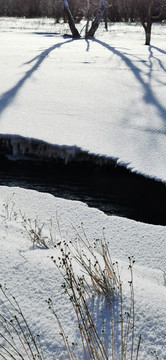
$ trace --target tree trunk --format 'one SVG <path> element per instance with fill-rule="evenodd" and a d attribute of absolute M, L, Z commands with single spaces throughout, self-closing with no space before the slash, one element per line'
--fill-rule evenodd
<path fill-rule="evenodd" d="M 105 12 L 104 18 L 105 26 L 105 30 L 108 31 L 108 9 L 106 9 Z"/>
<path fill-rule="evenodd" d="M 152 19 L 152 12 L 154 5 L 155 0 L 150 0 L 149 6 L 147 14 L 147 25 L 145 29 L 146 36 L 145 45 L 150 45 L 151 35 Z"/>
<path fill-rule="evenodd" d="M 150 45 L 151 37 L 151 31 L 153 19 L 152 14 L 155 2 L 155 0 L 149 0 L 149 3 L 147 4 L 146 15 L 142 12 L 141 2 L 138 0 L 136 0 L 136 3 L 140 19 L 140 20 L 145 31 L 145 45 Z"/>
<path fill-rule="evenodd" d="M 145 33 L 145 45 L 150 45 L 151 35 L 151 29 L 146 28 Z"/>
<path fill-rule="evenodd" d="M 152 22 L 149 22 L 151 23 L 147 25 L 145 31 L 145 45 L 150 45 L 151 37 L 151 32 Z"/>
<path fill-rule="evenodd" d="M 80 38 L 80 35 L 75 25 L 74 19 L 70 10 L 69 5 L 67 0 L 62 0 L 64 7 L 64 11 L 68 21 L 69 25 L 72 35 L 73 38 Z"/>
<path fill-rule="evenodd" d="M 87 20 L 85 30 L 85 38 L 87 38 L 88 34 L 89 27 L 90 15 L 90 0 L 87 0 Z"/>
<path fill-rule="evenodd" d="M 99 26 L 100 23 L 105 11 L 106 11 L 107 7 L 106 4 L 106 0 L 100 0 L 99 5 L 98 11 L 96 16 L 93 22 L 92 21 L 92 25 L 88 32 L 86 36 L 87 38 L 92 37 L 94 37 L 94 35 Z"/>

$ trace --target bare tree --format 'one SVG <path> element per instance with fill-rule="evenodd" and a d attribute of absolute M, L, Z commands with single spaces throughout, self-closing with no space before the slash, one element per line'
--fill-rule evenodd
<path fill-rule="evenodd" d="M 158 20 L 160 19 L 164 9 L 166 6 L 166 1 L 164 0 L 136 0 L 136 4 L 138 12 L 138 15 L 142 25 L 145 31 L 145 45 L 150 45 L 151 37 L 151 31 L 153 22 Z M 157 10 L 157 15 L 156 13 Z"/>
<path fill-rule="evenodd" d="M 85 37 L 87 37 L 88 33 L 89 26 L 90 16 L 90 0 L 87 0 L 87 18 L 85 30 Z"/>
<path fill-rule="evenodd" d="M 95 17 L 89 30 L 88 31 L 89 22 L 89 18 L 90 2 L 91 1 L 87 0 L 87 23 L 85 29 L 85 37 L 87 38 L 94 37 L 94 35 L 105 13 L 107 8 L 106 1 L 107 0 L 99 0 L 99 2 L 97 8 L 97 12 Z M 64 10 L 72 33 L 73 38 L 79 38 L 80 36 L 80 35 L 75 25 L 75 22 L 72 14 L 67 0 L 62 0 L 64 6 Z"/>
<path fill-rule="evenodd" d="M 86 38 L 93 37 L 95 33 L 98 28 L 103 16 L 105 13 L 107 9 L 106 0 L 100 0 L 99 3 L 97 13 L 93 22 L 92 23 L 92 24 L 86 35 Z"/>
<path fill-rule="evenodd" d="M 73 38 L 80 38 L 80 35 L 75 25 L 75 22 L 72 14 L 70 10 L 69 5 L 67 0 L 62 0 L 64 7 L 64 11 L 68 21 L 70 29 L 72 33 Z"/>

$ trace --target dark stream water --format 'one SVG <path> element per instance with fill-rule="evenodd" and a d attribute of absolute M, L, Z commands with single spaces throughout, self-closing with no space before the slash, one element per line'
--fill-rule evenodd
<path fill-rule="evenodd" d="M 32 162 L 34 161 L 10 161 L 2 157 L 0 158 L 0 185 L 13 186 L 17 186 L 25 188 L 34 189 L 38 191 L 50 193 L 57 197 L 75 200 L 79 200 L 84 202 L 91 206 L 99 209 L 110 215 L 116 215 L 126 217 L 147 223 L 155 224 L 166 225 L 166 185 L 160 182 L 132 173 L 128 170 L 120 166 L 116 166 L 112 164 L 100 166 L 92 163 L 82 162 L 71 162 L 66 165 L 62 162 L 52 161 Z"/>

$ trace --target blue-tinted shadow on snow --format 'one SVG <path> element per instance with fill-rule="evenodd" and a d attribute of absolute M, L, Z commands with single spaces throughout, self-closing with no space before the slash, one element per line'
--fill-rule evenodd
<path fill-rule="evenodd" d="M 55 32 L 34 32 L 31 34 L 38 35 L 39 35 L 47 37 L 53 37 L 57 35 L 61 35 L 59 33 Z"/>
<path fill-rule="evenodd" d="M 94 296 L 87 300 L 87 304 L 91 317 L 97 333 L 104 348 L 109 357 L 115 359 L 120 359 L 121 357 L 122 346 L 124 346 L 124 351 L 126 354 L 127 358 L 131 358 L 132 348 L 132 314 L 130 300 L 123 293 L 123 302 L 121 303 L 120 293 L 118 289 L 115 293 L 108 297 L 100 293 L 94 293 Z M 137 350 L 137 346 L 138 340 L 136 336 L 133 352 L 133 356 L 135 357 Z M 123 341 L 122 338 L 122 333 L 123 335 Z M 120 312 L 123 311 L 123 313 Z M 138 329 L 137 332 L 138 335 Z"/>
<path fill-rule="evenodd" d="M 164 55 L 166 55 L 166 51 L 160 48 L 153 45 L 150 45 L 149 48 L 154 49 L 163 54 Z"/>
<path fill-rule="evenodd" d="M 33 65 L 29 70 L 25 72 L 24 76 L 10 89 L 0 96 L 0 114 L 10 105 L 27 80 L 31 77 L 34 72 L 38 70 L 39 66 L 43 63 L 47 56 L 53 51 L 61 47 L 62 46 L 76 40 L 70 39 L 70 40 L 64 41 L 63 41 L 48 48 L 41 52 L 41 53 L 25 63 L 23 65 L 31 64 L 34 63 Z"/>
<path fill-rule="evenodd" d="M 161 70 L 161 71 L 166 72 L 166 68 L 163 63 L 158 57 L 154 55 L 154 50 L 157 51 L 158 51 L 164 55 L 166 54 L 166 52 L 163 50 L 154 46 L 149 46 L 149 70 L 150 68 L 149 73 L 149 78 L 151 78 L 151 76 L 153 68 L 153 60 L 154 60 L 158 63 Z M 158 80 L 159 83 L 162 84 L 166 85 L 165 81 L 164 84 L 162 81 Z"/>
<path fill-rule="evenodd" d="M 154 106 L 154 107 L 158 112 L 163 122 L 163 125 L 164 129 L 163 129 L 162 133 L 166 134 L 166 107 L 163 106 L 157 98 L 154 92 L 153 91 L 150 80 L 151 80 L 151 75 L 152 67 L 151 63 L 149 66 L 150 70 L 148 75 L 149 81 L 145 81 L 144 77 L 142 72 L 129 57 L 112 46 L 100 40 L 96 39 L 91 39 L 91 41 L 93 41 L 97 43 L 107 49 L 114 54 L 121 58 L 122 60 L 132 72 L 138 82 L 142 87 L 143 93 L 143 100 L 146 104 L 150 104 Z M 163 53 L 165 53 L 165 51 L 163 51 L 159 48 L 153 47 L 155 46 L 151 46 L 149 49 L 150 53 L 150 56 L 152 56 L 152 49 L 155 49 Z M 166 70 L 160 60 L 158 59 L 160 66 L 165 72 Z"/>

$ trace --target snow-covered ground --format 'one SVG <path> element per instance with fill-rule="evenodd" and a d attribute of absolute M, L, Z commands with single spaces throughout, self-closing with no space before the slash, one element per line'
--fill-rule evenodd
<path fill-rule="evenodd" d="M 43 234 L 47 235 L 50 224 L 52 218 L 52 226 L 51 231 L 54 236 L 54 242 L 58 243 L 61 237 L 66 241 L 76 241 L 76 229 L 83 237 L 82 226 L 92 246 L 95 238 L 102 238 L 103 226 L 106 239 L 109 243 L 109 249 L 113 259 L 118 261 L 123 284 L 124 310 L 128 309 L 130 302 L 130 292 L 129 287 L 130 273 L 128 269 L 128 256 L 134 256 L 136 261 L 134 268 L 135 314 L 135 345 L 137 344 L 139 333 L 142 335 L 139 360 L 155 359 L 166 360 L 166 298 L 165 275 L 166 270 L 165 257 L 165 249 L 166 227 L 143 224 L 130 220 L 113 216 L 109 217 L 98 210 L 89 208 L 83 203 L 55 198 L 48 194 L 41 194 L 35 191 L 16 188 L 0 187 L 0 261 L 1 285 L 6 284 L 7 288 L 16 298 L 34 334 L 40 334 L 42 348 L 45 355 L 44 360 L 63 360 L 68 358 L 61 338 L 59 334 L 59 329 L 55 319 L 49 310 L 46 300 L 51 297 L 56 311 L 61 320 L 70 342 L 79 343 L 79 339 L 75 316 L 67 296 L 64 295 L 61 286 L 63 280 L 50 258 L 53 255 L 56 259 L 57 249 L 33 249 L 32 244 L 23 227 L 20 212 L 33 221 L 37 216 L 40 224 L 45 223 Z M 93 314 L 99 333 L 106 315 L 103 314 L 101 320 L 102 297 L 96 294 L 94 299 Z M 85 359 L 79 347 L 74 357 L 76 358 L 78 353 L 81 359 Z M 120 348 L 117 347 L 117 355 L 116 360 L 120 360 Z M 110 337 L 110 328 L 106 326 L 106 336 Z M 77 265 L 74 270 L 79 273 L 79 269 Z M 117 325 L 120 319 L 120 314 L 117 318 Z"/>
<path fill-rule="evenodd" d="M 111 24 L 107 33 L 100 27 L 95 40 L 86 41 L 82 39 L 73 41 L 62 37 L 63 32 L 68 32 L 68 26 L 55 25 L 53 20 L 0 19 L 1 45 L 0 68 L 0 150 L 5 141 L 13 148 L 13 156 L 31 155 L 35 152 L 51 156 L 57 155 L 68 160 L 78 154 L 78 150 L 114 159 L 135 171 L 166 182 L 166 145 L 165 141 L 166 127 L 166 109 L 165 105 L 166 91 L 166 45 L 165 41 L 166 29 L 165 25 L 155 25 L 152 34 L 152 45 L 148 47 L 144 46 L 144 31 L 139 25 Z M 34 334 L 39 334 L 45 360 L 64 360 L 68 358 L 55 318 L 48 308 L 47 299 L 52 298 L 55 310 L 61 320 L 70 342 L 79 343 L 77 324 L 72 307 L 61 287 L 62 279 L 50 257 L 57 256 L 57 248 L 45 249 L 34 248 L 24 228 L 20 212 L 33 222 L 37 218 L 40 223 L 46 223 L 43 229 L 44 235 L 49 233 L 51 219 L 51 228 L 56 244 L 61 238 L 74 242 L 77 236 L 74 227 L 82 234 L 82 225 L 90 244 L 94 244 L 94 239 L 103 237 L 103 228 L 113 260 L 118 261 L 123 285 L 124 312 L 130 305 L 130 272 L 128 268 L 128 256 L 134 256 L 136 262 L 134 268 L 135 316 L 135 347 L 140 333 L 142 336 L 139 356 L 139 360 L 166 360 L 166 265 L 165 261 L 166 245 L 166 227 L 149 225 L 122 218 L 107 215 L 80 202 L 70 201 L 55 198 L 51 195 L 18 188 L 0 187 L 0 285 L 5 286 L 17 300 Z M 97 330 L 101 333 L 103 318 L 108 312 L 101 313 L 103 298 L 96 294 L 94 298 L 88 300 L 93 309 L 93 315 Z M 85 359 L 79 345 L 75 352 L 75 359 Z M 110 324 L 105 320 L 106 338 L 110 333 Z M 116 360 L 120 360 L 120 348 L 116 342 Z M 4 350 L 0 348 L 0 359 L 3 359 Z M 78 266 L 74 265 L 76 273 L 81 273 Z M 0 301 L 2 313 L 7 311 Z M 120 318 L 118 314 L 116 323 L 118 328 Z M 0 321 L 0 334 L 4 331 Z"/>
<path fill-rule="evenodd" d="M 18 135 L 29 139 L 29 145 L 15 146 L 22 141 L 18 137 L 11 140 L 15 156 L 21 153 L 32 153 L 37 146 L 32 146 L 32 138 L 51 144 L 63 147 L 63 155 L 68 161 L 68 151 L 72 159 L 79 149 L 111 158 L 137 172 L 166 181 L 166 168 L 165 164 L 166 152 L 165 134 L 166 130 L 166 109 L 165 105 L 166 91 L 166 47 L 165 43 L 166 29 L 165 24 L 153 26 L 151 47 L 144 45 L 144 31 L 140 25 L 113 24 L 109 26 L 107 34 L 101 26 L 96 35 L 96 39 L 87 41 L 83 39 L 73 41 L 69 38 L 63 39 L 62 34 L 68 32 L 68 26 L 54 25 L 53 20 L 35 20 L 17 19 L 9 20 L 1 18 L 0 22 L 1 40 L 0 75 L 0 132 L 3 136 L 10 135 Z M 51 156 L 50 149 L 44 142 L 43 147 L 46 156 Z"/>

